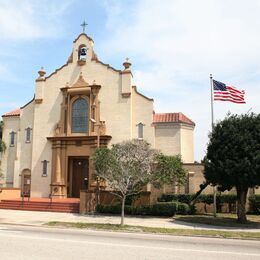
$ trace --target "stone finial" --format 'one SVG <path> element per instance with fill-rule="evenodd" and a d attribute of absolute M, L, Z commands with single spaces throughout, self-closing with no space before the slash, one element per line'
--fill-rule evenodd
<path fill-rule="evenodd" d="M 133 65 L 129 62 L 129 58 L 126 58 L 124 63 L 123 64 L 124 68 L 125 66 L 125 70 L 130 70 L 131 65 Z"/>
<path fill-rule="evenodd" d="M 40 78 L 44 78 L 44 76 L 46 73 L 43 67 L 41 67 L 41 68 L 38 72 Z"/>
<path fill-rule="evenodd" d="M 94 79 L 93 81 L 93 85 L 96 85 L 96 81 Z"/>

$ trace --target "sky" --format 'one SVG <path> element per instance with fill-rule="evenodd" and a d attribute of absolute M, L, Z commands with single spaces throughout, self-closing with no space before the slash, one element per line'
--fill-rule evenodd
<path fill-rule="evenodd" d="M 236 104 L 218 101 L 214 102 L 214 116 L 216 122 L 224 118 L 227 113 L 238 114 L 251 112 L 260 113 L 260 15 L 260 0 L 223 0 L 111 0 L 0 0 L 0 114 L 22 106 L 32 99 L 38 70 L 43 66 L 48 75 L 65 63 L 72 50 L 72 42 L 82 31 L 80 24 L 85 20 L 88 24 L 86 32 L 95 42 L 94 48 L 100 60 L 122 70 L 122 64 L 126 57 L 130 58 L 135 84 L 140 92 L 155 99 L 155 112 L 182 112 L 196 123 L 194 132 L 195 160 L 199 161 L 205 156 L 209 133 L 211 128 L 210 89 L 209 76 L 212 72 L 214 79 L 236 87 L 241 90 L 245 90 L 246 104 Z"/>

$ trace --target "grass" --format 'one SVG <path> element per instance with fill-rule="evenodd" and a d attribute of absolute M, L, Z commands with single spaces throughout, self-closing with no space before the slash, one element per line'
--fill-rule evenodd
<path fill-rule="evenodd" d="M 201 236 L 206 237 L 225 238 L 248 239 L 260 240 L 260 232 L 252 232 L 230 231 L 206 230 L 181 229 L 164 228 L 150 227 L 138 226 L 134 226 L 124 225 L 124 226 L 113 224 L 88 223 L 83 223 L 79 222 L 75 223 L 69 222 L 61 222 L 53 221 L 45 224 L 45 225 L 53 227 L 59 227 L 72 228 L 85 229 L 98 230 L 113 231 L 118 232 L 120 231 L 127 232 L 146 233 L 163 234 L 181 236 Z"/>
<path fill-rule="evenodd" d="M 212 215 L 207 214 L 201 215 L 178 215 L 173 218 L 176 220 L 196 224 L 203 224 L 219 226 L 225 227 L 242 228 L 259 228 L 260 230 L 260 216 L 254 215 L 247 215 L 248 222 L 245 224 L 241 224 L 236 222 L 237 218 L 236 214 L 227 214 L 219 213 L 215 219 Z"/>

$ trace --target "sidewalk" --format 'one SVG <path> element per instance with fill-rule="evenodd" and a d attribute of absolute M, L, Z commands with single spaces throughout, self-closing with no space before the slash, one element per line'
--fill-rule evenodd
<path fill-rule="evenodd" d="M 120 216 L 94 215 L 82 215 L 70 213 L 39 212 L 35 211 L 26 211 L 12 210 L 0 209 L 0 224 L 12 224 L 23 225 L 40 226 L 50 221 L 71 222 L 93 223 L 120 224 Z M 138 226 L 155 227 L 165 228 L 186 229 L 197 229 L 212 230 L 235 231 L 260 232 L 260 229 L 236 228 L 226 228 L 215 226 L 206 225 L 200 224 L 195 224 L 187 223 L 179 221 L 175 221 L 171 218 L 144 217 L 138 217 L 127 216 L 125 219 L 125 224 L 130 225 Z"/>

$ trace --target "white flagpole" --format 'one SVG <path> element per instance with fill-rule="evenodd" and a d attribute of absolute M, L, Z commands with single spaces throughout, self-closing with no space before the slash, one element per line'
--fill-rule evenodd
<path fill-rule="evenodd" d="M 210 74 L 210 78 L 211 94 L 211 124 L 212 130 L 213 132 L 214 124 L 214 110 L 213 101 L 214 103 L 213 94 L 213 79 L 212 74 Z M 216 206 L 216 186 L 213 186 L 213 213 L 215 218 L 216 216 L 216 211 L 217 213 Z"/>

